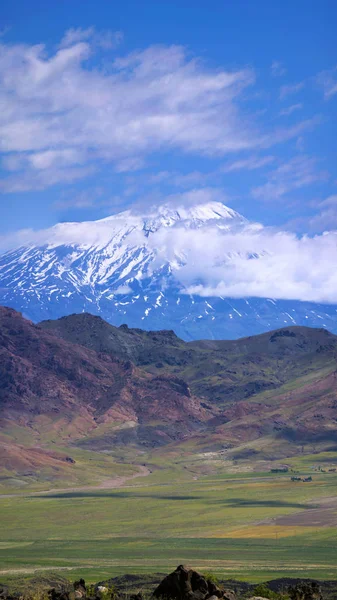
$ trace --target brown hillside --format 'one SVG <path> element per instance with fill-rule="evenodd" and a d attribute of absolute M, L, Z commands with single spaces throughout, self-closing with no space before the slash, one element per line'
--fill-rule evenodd
<path fill-rule="evenodd" d="M 179 438 L 198 428 L 214 414 L 201 406 L 197 398 L 192 395 L 186 383 L 175 376 L 153 375 L 143 372 L 129 361 L 124 361 L 106 354 L 96 352 L 56 337 L 25 319 L 14 310 L 0 307 L 0 396 L 1 418 L 30 427 L 37 428 L 42 416 L 71 421 L 75 424 L 73 432 L 75 437 L 80 437 L 99 424 L 115 421 L 122 422 L 130 421 L 141 426 L 157 421 L 156 433 L 166 441 Z"/>

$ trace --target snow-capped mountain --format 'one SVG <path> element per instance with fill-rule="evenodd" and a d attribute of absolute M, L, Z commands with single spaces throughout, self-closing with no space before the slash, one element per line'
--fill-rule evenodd
<path fill-rule="evenodd" d="M 327 328 L 337 332 L 337 312 L 335 306 L 269 298 L 231 298 L 199 292 L 209 275 L 233 264 L 233 258 L 240 256 L 248 260 L 259 260 L 264 254 L 264 250 L 251 252 L 247 249 L 231 248 L 230 241 L 233 234 L 258 230 L 261 226 L 249 222 L 242 216 L 220 202 L 207 202 L 196 206 L 156 207 L 143 213 L 129 210 L 95 222 L 63 223 L 35 235 L 33 240 L 0 256 L 0 303 L 15 308 L 34 321 L 58 317 L 77 312 L 91 312 L 116 325 L 126 323 L 130 326 L 148 329 L 174 329 L 177 334 L 185 339 L 208 338 L 234 338 L 293 324 Z M 226 247 L 218 242 L 226 237 Z"/>

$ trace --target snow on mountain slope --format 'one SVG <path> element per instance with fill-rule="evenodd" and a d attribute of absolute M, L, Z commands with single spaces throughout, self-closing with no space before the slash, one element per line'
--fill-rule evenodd
<path fill-rule="evenodd" d="M 123 323 L 148 329 L 173 329 L 184 339 L 207 338 L 234 338 L 292 324 L 326 327 L 337 332 L 337 315 L 336 306 L 260 298 L 232 299 L 221 297 L 203 297 L 188 293 L 188 286 L 202 284 L 202 269 L 198 268 L 203 261 L 203 270 L 218 269 L 231 264 L 233 257 L 241 255 L 246 259 L 259 259 L 265 251 L 250 253 L 248 248 L 217 248 L 217 235 L 260 229 L 260 225 L 250 223 L 242 216 L 219 202 L 207 202 L 201 205 L 172 207 L 165 205 L 148 210 L 145 214 L 129 210 L 94 222 L 60 224 L 36 235 L 33 242 L 0 255 L 0 303 L 17 309 L 34 321 L 85 311 L 98 314 L 115 325 Z M 215 248 L 210 256 L 206 252 L 212 244 Z M 195 230 L 201 231 L 201 237 L 192 237 Z"/>
<path fill-rule="evenodd" d="M 149 241 L 150 236 L 162 228 L 172 228 L 178 225 L 186 229 L 199 227 L 214 222 L 222 229 L 245 224 L 244 218 L 220 203 L 213 202 L 202 206 L 172 210 L 165 206 L 160 208 L 158 212 L 147 215 L 136 214 L 128 211 L 94 222 L 72 223 L 59 224 L 47 231 L 38 246 L 34 244 L 7 253 L 1 257 L 0 267 L 1 287 L 7 289 L 15 286 L 17 295 L 28 294 L 27 301 L 33 295 L 47 295 L 49 302 L 54 294 L 61 298 L 69 298 L 74 294 L 84 292 L 84 296 L 90 302 L 97 302 L 104 296 L 110 299 L 119 293 L 119 287 L 141 280 L 148 275 L 158 277 L 162 267 L 156 265 L 156 275 L 151 267 L 158 253 Z M 173 260 L 176 266 L 182 259 L 182 255 L 175 255 Z M 169 262 L 165 267 L 166 277 L 170 271 Z"/>

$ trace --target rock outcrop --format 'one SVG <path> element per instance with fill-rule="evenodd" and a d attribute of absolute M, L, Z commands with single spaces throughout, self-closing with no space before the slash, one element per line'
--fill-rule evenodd
<path fill-rule="evenodd" d="M 227 600 L 236 600 L 236 596 L 232 590 L 221 590 L 216 584 L 209 580 L 199 573 L 180 564 L 177 569 L 166 577 L 162 581 L 152 594 L 156 598 L 163 598 L 169 600 L 217 600 L 220 598 Z"/>
<path fill-rule="evenodd" d="M 301 582 L 289 588 L 288 591 L 291 600 L 323 600 L 320 587 L 318 582 L 312 581 L 307 582 Z"/>

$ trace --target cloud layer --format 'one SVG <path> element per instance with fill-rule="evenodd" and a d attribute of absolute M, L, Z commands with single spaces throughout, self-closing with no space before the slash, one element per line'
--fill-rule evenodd
<path fill-rule="evenodd" d="M 2 172 L 0 176 L 0 192 L 21 192 L 44 189 L 57 184 L 70 184 L 98 172 L 106 165 L 112 165 L 114 172 L 119 174 L 142 169 L 151 155 L 173 151 L 198 156 L 219 157 L 231 153 L 255 152 L 297 137 L 317 124 L 317 118 L 307 118 L 288 127 L 275 124 L 264 128 L 247 100 L 247 90 L 256 82 L 253 68 L 231 70 L 210 68 L 183 47 L 157 45 L 122 56 L 120 52 L 121 32 L 98 32 L 91 27 L 86 29 L 71 29 L 66 32 L 59 45 L 51 51 L 44 45 L 11 44 L 0 43 L 0 156 Z M 305 85 L 301 82 L 293 85 L 282 85 L 280 93 L 282 98 L 299 91 Z M 270 158 L 256 160 L 256 166 L 244 155 L 242 165 L 251 170 L 267 164 Z M 284 109 L 283 114 L 290 114 L 302 105 L 296 104 Z M 272 68 L 273 75 L 280 74 L 281 64 L 275 61 Z M 239 170 L 240 158 L 230 170 Z"/>
<path fill-rule="evenodd" d="M 155 46 L 117 58 L 110 52 L 119 40 L 118 34 L 98 34 L 90 27 L 86 30 L 71 29 L 67 32 L 60 45 L 53 53 L 49 53 L 44 45 L 0 45 L 0 151 L 3 155 L 2 167 L 8 174 L 0 180 L 0 190 L 5 192 L 44 188 L 59 182 L 71 182 L 85 176 L 97 166 L 97 161 L 113 163 L 119 172 L 138 169 L 145 157 L 155 151 L 174 149 L 190 153 L 219 154 L 250 148 L 255 142 L 255 134 L 238 109 L 236 101 L 244 89 L 255 80 L 251 69 L 231 71 L 209 69 L 178 46 Z M 93 66 L 94 53 L 101 49 L 109 51 L 101 66 Z"/>
<path fill-rule="evenodd" d="M 215 228 L 204 230 L 185 231 L 177 229 L 171 232 L 160 231 L 151 242 L 162 249 L 162 255 L 172 256 L 177 253 L 185 257 L 186 266 L 178 269 L 175 274 L 186 289 L 186 293 L 209 297 L 268 297 L 280 299 L 294 299 L 317 302 L 337 303 L 337 274 L 333 266 L 337 258 L 337 231 L 313 237 L 299 237 L 287 232 L 278 232 L 261 228 L 247 228 L 234 234 L 221 232 Z"/>
<path fill-rule="evenodd" d="M 316 160 L 308 156 L 302 155 L 282 164 L 268 174 L 268 182 L 252 190 L 252 194 L 254 198 L 270 201 L 276 200 L 282 197 L 289 192 L 300 189 L 304 187 L 326 179 L 329 175 L 325 172 L 316 170 Z"/>
<path fill-rule="evenodd" d="M 146 239 L 140 231 L 133 235 L 133 243 L 148 245 L 157 252 L 159 264 L 170 260 L 174 272 L 186 292 L 209 296 L 252 296 L 286 298 L 337 303 L 337 279 L 333 267 L 337 259 L 337 233 L 323 230 L 337 228 L 337 205 L 335 188 L 316 193 L 318 184 L 324 185 L 329 177 L 321 158 L 311 156 L 310 145 L 305 155 L 301 136 L 320 123 L 320 117 L 309 112 L 305 95 L 312 83 L 323 90 L 326 106 L 331 106 L 336 97 L 336 69 L 322 72 L 311 80 L 287 82 L 284 63 L 274 61 L 268 74 L 274 85 L 274 115 L 261 117 L 268 103 L 254 87 L 255 75 L 252 68 L 230 69 L 209 67 L 182 47 L 158 45 L 123 55 L 120 46 L 122 33 L 98 32 L 93 27 L 68 30 L 56 48 L 51 49 L 42 44 L 34 45 L 0 43 L 0 192 L 20 192 L 45 189 L 60 183 L 65 187 L 96 173 L 96 180 L 83 190 L 63 190 L 52 208 L 63 210 L 120 206 L 143 197 L 141 212 L 157 195 L 173 208 L 211 202 L 222 202 L 241 194 L 240 185 L 246 181 L 247 201 L 260 206 L 263 202 L 278 203 L 296 202 L 304 190 L 311 194 L 314 188 L 317 215 L 305 215 L 307 231 L 324 234 L 308 237 L 255 225 L 243 225 L 232 231 L 221 230 L 213 225 L 187 230 L 178 226 L 160 230 Z M 31 242 L 38 244 L 48 243 L 51 235 L 54 243 L 97 244 L 111 235 L 111 221 L 99 223 L 74 223 L 36 232 L 27 229 L 0 240 L 0 247 L 6 249 Z M 124 181 L 119 190 L 105 188 L 99 173 L 106 165 L 116 181 Z M 164 157 L 157 172 L 136 174 L 155 157 Z M 233 180 L 232 193 L 206 186 L 223 186 Z M 279 153 L 269 149 L 282 143 L 287 148 Z M 181 154 L 196 158 L 195 162 L 181 159 Z M 308 196 L 308 207 L 313 208 L 314 198 Z M 215 160 L 201 162 L 206 156 Z M 297 138 L 297 146 L 288 142 Z M 295 120 L 302 113 L 303 120 Z"/>
<path fill-rule="evenodd" d="M 210 220 L 205 222 L 203 226 L 194 227 L 185 223 L 162 227 L 146 237 L 143 230 L 142 211 L 138 210 L 125 218 L 125 213 L 96 222 L 73 223 L 61 224 L 47 230 L 35 232 L 29 230 L 18 232 L 16 236 L 0 240 L 4 248 L 9 242 L 14 246 L 32 243 L 39 245 L 51 243 L 55 246 L 63 244 L 94 245 L 104 246 L 115 234 L 129 250 L 137 246 L 147 247 L 157 257 L 152 266 L 153 270 L 170 261 L 172 272 L 182 287 L 182 293 L 211 297 L 266 297 L 330 303 L 337 303 L 337 272 L 334 266 L 337 261 L 337 232 L 330 232 L 310 237 L 264 227 L 257 223 L 250 223 L 238 217 L 233 219 L 234 226 L 228 230 L 227 224 L 231 225 L 231 220 L 225 222 Z M 202 214 L 206 215 L 212 210 L 220 209 L 222 198 L 221 191 L 208 188 L 187 192 L 166 198 L 163 206 L 151 212 L 151 219 L 164 213 L 166 222 L 171 222 L 167 211 L 176 212 L 182 207 L 181 214 L 185 214 L 197 204 L 202 207 Z M 336 197 L 329 197 L 321 208 L 328 209 L 336 203 Z M 120 232 L 126 227 L 129 233 L 125 236 Z"/>

